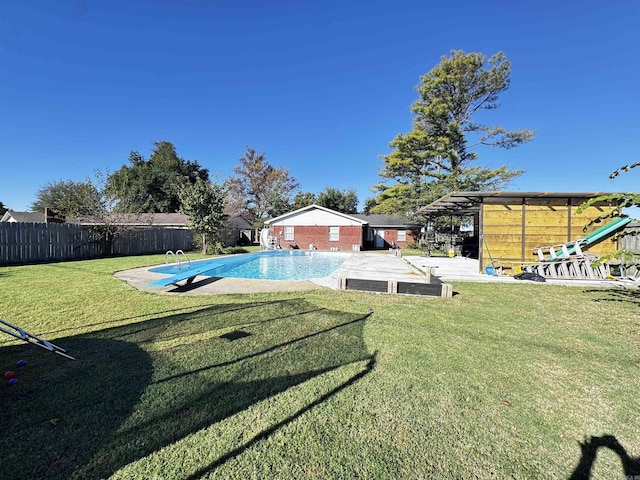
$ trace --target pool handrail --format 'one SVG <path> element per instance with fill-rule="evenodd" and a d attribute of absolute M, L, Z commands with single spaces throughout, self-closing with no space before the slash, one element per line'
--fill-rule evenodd
<path fill-rule="evenodd" d="M 182 254 L 186 260 L 189 268 L 191 267 L 191 263 L 190 260 L 186 254 L 182 249 L 180 249 L 175 252 L 177 258 L 178 257 L 179 259 L 179 255 Z"/>
<path fill-rule="evenodd" d="M 188 264 L 187 268 L 191 268 L 191 264 L 190 260 L 184 252 L 184 251 L 180 249 L 175 252 L 175 254 L 172 250 L 168 250 L 165 255 L 165 264 L 169 265 L 169 255 L 170 255 L 174 258 L 175 262 L 178 266 L 178 271 L 181 271 L 183 265 L 179 258 L 179 255 L 182 254 L 185 258 Z"/>
<path fill-rule="evenodd" d="M 165 255 L 165 264 L 169 265 L 169 255 L 173 256 L 175 263 L 179 263 L 179 261 L 177 257 L 173 251 L 172 250 L 168 250 Z"/>

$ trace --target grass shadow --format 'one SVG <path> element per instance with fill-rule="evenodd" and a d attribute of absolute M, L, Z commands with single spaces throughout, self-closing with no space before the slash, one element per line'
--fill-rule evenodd
<path fill-rule="evenodd" d="M 87 324 L 83 324 L 83 328 L 88 329 L 92 327 L 105 327 L 108 325 L 129 321 L 149 319 L 172 313 L 176 314 L 192 312 L 196 310 L 202 311 L 210 307 L 215 307 L 218 314 L 250 308 L 257 308 L 264 305 L 268 305 L 281 302 L 283 300 L 276 300 L 272 301 L 258 302 L 248 304 L 228 304 L 224 310 L 216 303 L 176 308 L 138 315 L 99 322 Z M 72 328 L 64 328 L 50 331 L 49 335 L 56 335 L 65 332 L 77 330 L 77 326 Z"/>
<path fill-rule="evenodd" d="M 338 393 L 351 386 L 367 375 L 374 369 L 376 361 L 376 352 L 370 358 L 365 368 L 336 387 L 286 418 L 264 430 L 240 446 L 231 450 L 207 466 L 199 470 L 184 480 L 195 480 L 201 478 L 210 473 L 228 461 L 235 458 L 257 443 L 268 438 L 280 429 L 294 421 L 307 412 L 320 405 Z"/>
<path fill-rule="evenodd" d="M 0 424 L 0 450 L 2 454 L 0 465 L 0 478 L 71 478 L 74 471 L 90 458 L 120 425 L 123 419 L 132 414 L 134 407 L 151 378 L 152 363 L 148 354 L 134 344 L 116 339 L 95 339 L 85 338 L 64 339 L 65 348 L 70 348 L 80 360 L 71 361 L 30 345 L 20 345 L 3 348 L 0 354 L 0 361 L 5 365 L 15 365 L 15 359 L 26 359 L 26 366 L 14 369 L 19 383 L 14 386 L 3 385 L 0 389 L 0 409 L 5 413 Z M 122 375 L 122 363 L 136 364 L 137 368 Z"/>
<path fill-rule="evenodd" d="M 598 437 L 592 436 L 591 438 L 579 443 L 581 450 L 581 457 L 577 465 L 568 480 L 589 480 L 591 477 L 592 468 L 597 456 L 598 450 L 602 448 L 608 448 L 617 454 L 620 458 L 624 474 L 628 478 L 640 478 L 640 458 L 636 458 L 630 457 L 624 448 L 614 436 L 610 435 L 606 435 Z"/>
<path fill-rule="evenodd" d="M 0 478 L 105 478 L 124 466 L 281 392 L 315 377 L 352 363 L 372 359 L 364 343 L 363 328 L 368 315 L 324 309 L 299 299 L 276 302 L 215 306 L 105 329 L 90 334 L 51 340 L 79 359 L 73 362 L 27 345 L 0 348 L 0 366 L 25 356 L 28 365 L 20 371 L 18 386 L 0 388 L 0 407 L 5 413 L 0 424 L 0 451 L 4 452 L 0 466 Z M 230 342 L 225 335 L 240 327 L 247 334 Z M 331 393 L 317 398 L 307 409 L 329 398 Z M 278 423 L 263 432 L 262 437 L 281 427 Z M 222 458 L 231 458 L 240 452 L 235 448 Z M 214 469 L 221 460 L 205 469 Z"/>
<path fill-rule="evenodd" d="M 584 290 L 584 293 L 597 293 L 603 296 L 599 298 L 593 299 L 593 301 L 599 303 L 604 302 L 627 303 L 640 307 L 640 289 L 590 289 L 588 290 Z"/>

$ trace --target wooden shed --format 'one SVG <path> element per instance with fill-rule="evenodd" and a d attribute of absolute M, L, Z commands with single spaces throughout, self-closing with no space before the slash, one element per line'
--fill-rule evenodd
<path fill-rule="evenodd" d="M 616 205 L 609 202 L 597 203 L 578 214 L 577 208 L 589 199 L 600 196 L 606 193 L 501 192 L 453 192 L 420 209 L 418 213 L 429 216 L 474 216 L 474 236 L 480 271 L 484 271 L 484 266 L 493 262 L 502 264 L 534 262 L 538 260 L 536 247 L 556 245 L 582 238 L 604 224 L 593 225 L 585 232 L 584 227 L 593 219 L 614 209 Z M 596 255 L 603 255 L 617 250 L 617 244 L 611 241 L 609 235 L 597 243 L 589 246 L 586 250 Z"/>

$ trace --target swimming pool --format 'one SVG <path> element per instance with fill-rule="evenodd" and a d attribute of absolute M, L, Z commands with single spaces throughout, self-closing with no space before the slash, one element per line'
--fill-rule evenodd
<path fill-rule="evenodd" d="M 271 280 L 303 280 L 330 276 L 350 255 L 342 253 L 309 252 L 296 250 L 290 251 L 279 250 L 277 251 L 267 251 L 221 257 L 195 261 L 188 263 L 162 265 L 149 269 L 149 272 L 183 276 L 191 272 L 201 276 L 240 278 Z"/>

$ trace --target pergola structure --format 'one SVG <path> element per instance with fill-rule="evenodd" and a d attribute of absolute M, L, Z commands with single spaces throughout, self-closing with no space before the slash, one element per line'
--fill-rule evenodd
<path fill-rule="evenodd" d="M 477 253 L 481 272 L 489 260 L 501 263 L 531 262 L 536 260 L 536 248 L 542 246 L 560 244 L 580 238 L 602 225 L 594 225 L 585 230 L 585 226 L 593 219 L 616 208 L 616 203 L 607 201 L 595 203 L 578 214 L 577 208 L 590 199 L 608 194 L 604 192 L 468 192 L 463 191 L 451 193 L 420 209 L 417 213 L 430 217 L 447 216 L 472 216 L 474 220 L 474 236 L 477 240 Z M 597 244 L 589 247 L 589 251 L 597 255 L 601 255 L 613 252 L 617 247 L 615 243 L 610 241 L 601 241 Z"/>

